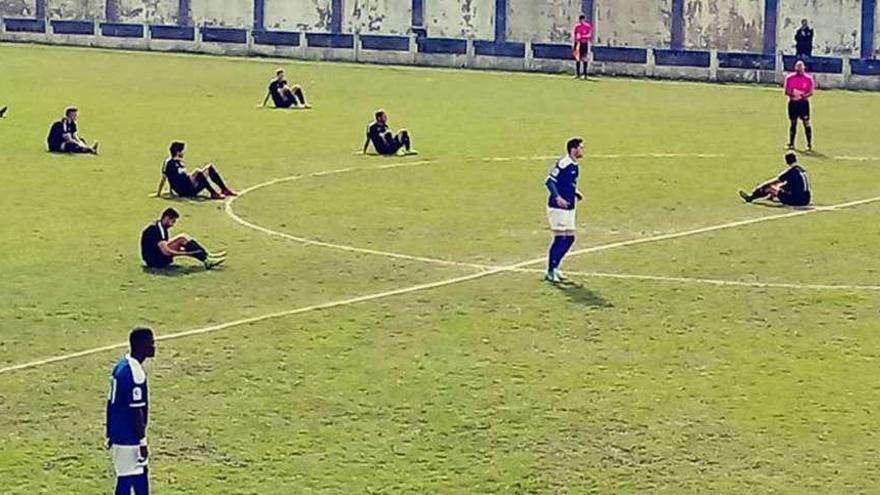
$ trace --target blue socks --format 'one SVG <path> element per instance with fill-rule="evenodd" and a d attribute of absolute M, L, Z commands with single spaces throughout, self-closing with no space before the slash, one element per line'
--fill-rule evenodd
<path fill-rule="evenodd" d="M 548 261 L 548 272 L 555 270 L 559 265 L 564 257 L 573 245 L 575 240 L 575 236 L 564 236 L 556 235 L 550 247 Z"/>

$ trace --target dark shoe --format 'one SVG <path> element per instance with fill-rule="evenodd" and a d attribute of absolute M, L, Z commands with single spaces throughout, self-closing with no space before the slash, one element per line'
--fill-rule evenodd
<path fill-rule="evenodd" d="M 93 154 L 98 155 L 99 142 L 96 141 L 92 147 L 92 150 Z"/>
<path fill-rule="evenodd" d="M 752 197 L 744 191 L 739 189 L 738 193 L 739 195 L 745 202 L 750 203 L 753 201 Z"/>
<path fill-rule="evenodd" d="M 222 193 L 223 195 L 229 197 L 238 196 L 238 193 L 235 192 L 229 189 L 226 189 L 222 191 Z"/>
<path fill-rule="evenodd" d="M 204 262 L 205 269 L 208 270 L 212 269 L 220 265 L 226 261 L 226 258 L 222 258 L 209 259 Z"/>
<path fill-rule="evenodd" d="M 5 107 L 0 108 L 0 118 L 3 118 L 8 109 L 8 106 L 3 106 Z"/>

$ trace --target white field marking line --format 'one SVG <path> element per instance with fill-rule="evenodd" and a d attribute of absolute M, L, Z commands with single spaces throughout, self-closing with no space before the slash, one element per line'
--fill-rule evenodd
<path fill-rule="evenodd" d="M 649 158 L 664 159 L 686 158 L 707 159 L 730 158 L 752 159 L 755 158 L 773 158 L 779 156 L 775 154 L 766 154 L 736 155 L 720 153 L 637 153 L 633 154 L 591 154 L 585 157 L 587 161 L 593 159 Z M 514 161 L 547 160 L 558 159 L 562 154 L 557 155 L 516 156 L 506 157 L 468 158 L 467 161 L 499 162 Z M 880 156 L 858 156 L 839 155 L 826 157 L 825 160 L 846 161 L 880 161 Z M 803 155 L 807 157 L 811 157 L 808 153 Z"/>
<path fill-rule="evenodd" d="M 170 340 L 189 336 L 209 333 L 238 326 L 319 310 L 328 309 L 457 284 L 505 272 L 515 272 L 530 265 L 545 262 L 545 256 L 509 265 L 486 269 L 481 265 L 474 265 L 484 271 L 425 284 L 417 285 L 309 306 L 287 310 L 179 332 L 157 336 L 156 340 Z M 830 211 L 880 201 L 879 196 L 850 202 L 735 222 L 731 222 L 678 233 L 667 234 L 607 244 L 573 251 L 569 256 L 613 249 L 639 244 L 678 238 L 719 230 L 822 211 Z M 21 364 L 0 368 L 0 374 L 27 369 L 125 347 L 128 343 L 117 343 Z M 293 176 L 274 180 L 268 182 L 275 183 L 292 180 L 303 176 Z M 359 248 L 348 246 L 333 246 L 341 249 L 365 252 Z M 241 192 L 251 191 L 269 184 L 265 183 L 245 189 Z M 416 258 L 406 255 L 396 255 L 393 257 Z M 235 198 L 227 200 L 227 207 Z M 456 262 L 447 262 L 451 264 L 459 264 Z"/>
<path fill-rule="evenodd" d="M 225 213 L 236 222 L 244 226 L 268 235 L 308 245 L 312 245 L 345 251 L 448 266 L 454 266 L 484 270 L 491 270 L 498 267 L 401 253 L 326 242 L 293 235 L 266 228 L 243 219 L 235 213 L 232 206 L 235 200 L 253 191 L 279 183 L 301 179 L 306 176 L 299 175 L 276 179 L 255 185 L 241 191 L 238 197 L 233 197 L 225 203 Z M 686 231 L 633 239 L 580 249 L 571 252 L 568 256 L 574 256 L 640 244 L 667 240 L 786 218 L 803 215 L 819 211 L 830 211 L 878 201 L 880 196 L 835 205 L 814 207 L 793 211 L 699 228 Z M 424 161 L 403 162 L 375 167 L 351 168 L 312 173 L 311 176 L 320 176 L 354 170 L 369 170 L 378 168 L 407 167 L 426 165 L 436 162 Z M 509 157 L 513 159 L 537 159 L 537 157 Z M 641 154 L 638 156 L 649 156 L 653 154 Z"/>
<path fill-rule="evenodd" d="M 233 197 L 225 202 L 225 213 L 233 220 L 241 225 L 268 235 L 303 244 L 307 246 L 311 245 L 357 253 L 381 256 L 398 259 L 443 265 L 488 270 L 494 268 L 490 266 L 419 256 L 331 243 L 313 239 L 297 236 L 260 226 L 242 218 L 236 214 L 233 208 L 233 202 L 253 191 L 284 182 L 289 182 L 309 177 L 301 174 L 287 177 L 274 179 L 252 186 L 240 191 L 238 197 Z M 357 170 L 369 170 L 375 168 L 383 169 L 420 166 L 434 162 L 424 160 L 381 165 L 377 167 L 349 168 L 312 173 L 309 176 L 317 177 Z"/>
<path fill-rule="evenodd" d="M 684 277 L 653 275 L 625 274 L 616 273 L 571 271 L 565 269 L 565 274 L 587 277 L 653 281 L 689 284 L 698 284 L 754 288 L 768 288 L 829 291 L 835 290 L 844 291 L 880 291 L 880 285 L 852 285 L 791 283 L 755 282 L 694 277 Z M 545 273 L 544 269 L 517 269 L 516 272 L 535 273 Z"/>

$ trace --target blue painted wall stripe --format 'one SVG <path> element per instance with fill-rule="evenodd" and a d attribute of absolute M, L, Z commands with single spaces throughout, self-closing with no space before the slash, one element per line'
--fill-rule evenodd
<path fill-rule="evenodd" d="M 333 33 L 342 33 L 343 7 L 343 0 L 332 0 L 331 5 L 331 12 L 330 31 Z"/>
<path fill-rule="evenodd" d="M 177 24 L 181 26 L 187 26 L 191 25 L 191 13 L 190 0 L 179 0 L 178 17 Z"/>
<path fill-rule="evenodd" d="M 684 45 L 684 0 L 672 0 L 671 37 L 671 48 L 678 50 L 682 49 Z"/>
<path fill-rule="evenodd" d="M 507 28 L 507 0 L 495 0 L 495 42 L 503 42 L 506 40 Z"/>
<path fill-rule="evenodd" d="M 581 13 L 586 16 L 589 22 L 593 23 L 594 15 L 594 0 L 581 0 L 582 9 L 581 7 Z M 594 30 L 595 32 L 595 25 Z M 595 34 L 594 39 L 595 41 Z"/>
<path fill-rule="evenodd" d="M 119 4 L 119 0 L 106 0 L 105 7 L 105 20 L 108 22 L 118 22 L 119 18 L 118 11 Z"/>
<path fill-rule="evenodd" d="M 253 9 L 253 30 L 261 30 L 265 29 L 265 13 L 265 0 L 254 0 Z"/>
<path fill-rule="evenodd" d="M 778 8 L 778 0 L 765 0 L 764 19 L 763 42 L 763 54 L 775 54 L 777 46 L 777 30 Z"/>
<path fill-rule="evenodd" d="M 46 19 L 47 0 L 36 0 L 35 7 L 35 17 L 38 19 Z"/>
<path fill-rule="evenodd" d="M 876 0 L 862 0 L 861 23 L 861 32 L 860 55 L 860 59 L 868 59 L 873 58 L 874 48 L 875 24 Z"/>
<path fill-rule="evenodd" d="M 411 25 L 419 27 L 424 26 L 424 0 L 412 0 L 412 16 Z"/>

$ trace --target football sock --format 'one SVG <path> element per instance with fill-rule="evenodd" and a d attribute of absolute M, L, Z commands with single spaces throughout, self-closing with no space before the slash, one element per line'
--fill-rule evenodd
<path fill-rule="evenodd" d="M 757 187 L 751 194 L 751 199 L 753 200 L 761 198 L 766 197 L 769 193 L 766 187 Z"/>
<path fill-rule="evenodd" d="M 805 126 L 805 133 L 807 141 L 808 147 L 812 147 L 812 135 L 813 135 L 812 131 L 812 127 L 810 125 L 806 125 L 808 126 Z"/>
<path fill-rule="evenodd" d="M 207 172 L 209 176 L 223 191 L 228 189 L 219 173 L 215 170 L 213 166 L 208 168 Z"/>
<path fill-rule="evenodd" d="M 208 258 L 207 251 L 195 240 L 191 240 L 185 244 L 184 247 L 186 251 L 190 252 L 192 256 L 203 262 Z"/>
<path fill-rule="evenodd" d="M 581 76 L 581 63 L 580 61 L 576 61 L 576 76 L 579 77 Z"/>
<path fill-rule="evenodd" d="M 295 88 L 293 91 L 294 98 L 297 99 L 300 105 L 304 105 L 306 103 L 305 100 L 304 94 L 301 88 Z"/>
<path fill-rule="evenodd" d="M 404 130 L 400 132 L 400 140 L 403 145 L 407 151 L 409 151 L 411 146 L 411 144 L 408 132 Z"/>
<path fill-rule="evenodd" d="M 793 146 L 794 144 L 797 132 L 797 125 L 796 121 L 794 121 L 790 124 L 789 135 L 789 145 Z"/>
<path fill-rule="evenodd" d="M 549 250 L 548 273 L 556 269 L 560 263 L 563 251 L 563 247 L 566 242 L 566 237 L 557 235 L 554 238 Z"/>
<path fill-rule="evenodd" d="M 560 259 L 561 264 L 562 259 L 566 256 L 570 249 L 573 245 L 575 241 L 575 236 L 565 236 L 564 239 L 564 243 L 563 248 L 561 252 Z"/>

